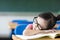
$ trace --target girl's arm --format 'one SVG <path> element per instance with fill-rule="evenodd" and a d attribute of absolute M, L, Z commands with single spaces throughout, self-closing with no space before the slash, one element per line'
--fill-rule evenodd
<path fill-rule="evenodd" d="M 40 32 L 40 30 L 32 30 L 34 29 L 30 26 L 32 25 L 28 25 L 24 31 L 23 30 L 23 35 L 29 36 L 32 35 L 36 34 Z"/>
<path fill-rule="evenodd" d="M 45 33 L 43 34 L 47 33 L 51 33 L 56 31 L 51 29 L 52 30 L 34 30 L 29 28 L 29 24 L 26 29 L 23 31 L 23 35 L 27 36 L 36 35 L 34 34 Z"/>
<path fill-rule="evenodd" d="M 23 33 L 23 35 L 28 36 L 37 34 L 41 31 L 38 30 L 37 32 L 37 30 L 25 29 Z"/>

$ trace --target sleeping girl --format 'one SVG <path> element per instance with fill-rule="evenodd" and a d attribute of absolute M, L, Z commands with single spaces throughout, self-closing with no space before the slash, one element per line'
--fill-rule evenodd
<path fill-rule="evenodd" d="M 44 33 L 55 32 L 56 30 L 55 31 L 54 27 L 56 23 L 56 21 L 60 20 L 60 17 L 59 19 L 60 16 L 55 17 L 57 16 L 53 15 L 53 13 L 49 12 L 43 12 L 45 13 L 41 13 L 36 17 L 34 17 L 33 22 L 33 24 L 29 24 L 23 32 L 23 35 L 27 36 L 36 35 L 34 34 Z"/>

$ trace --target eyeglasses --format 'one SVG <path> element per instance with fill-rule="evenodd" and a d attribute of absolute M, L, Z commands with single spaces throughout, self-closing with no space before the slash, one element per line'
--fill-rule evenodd
<path fill-rule="evenodd" d="M 36 25 L 37 23 L 37 26 L 39 30 L 43 30 L 42 27 L 38 22 L 37 17 L 34 17 L 33 21 Z"/>

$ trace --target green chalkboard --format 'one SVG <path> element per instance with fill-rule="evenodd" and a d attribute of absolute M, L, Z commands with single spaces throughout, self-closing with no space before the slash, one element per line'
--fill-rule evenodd
<path fill-rule="evenodd" d="M 35 12 L 48 11 L 52 11 L 56 12 L 60 11 L 60 0 L 0 0 L 0 11 L 10 11 L 19 12 L 17 11 L 22 12 Z"/>

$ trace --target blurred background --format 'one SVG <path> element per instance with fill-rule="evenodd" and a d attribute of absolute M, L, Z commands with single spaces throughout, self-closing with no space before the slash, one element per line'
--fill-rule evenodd
<path fill-rule="evenodd" d="M 36 16 L 40 13 L 42 12 L 46 12 L 50 11 L 56 14 L 60 14 L 60 0 L 0 0 L 0 37 L 9 37 L 11 31 L 9 27 L 8 22 L 12 21 L 13 20 L 25 19 L 31 21 L 32 21 L 34 16 Z"/>

